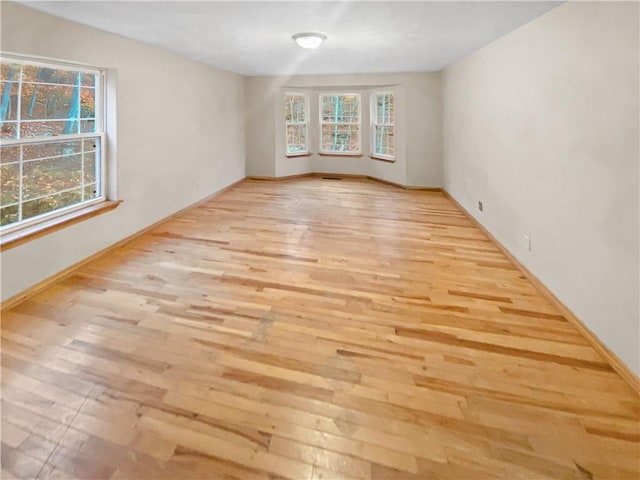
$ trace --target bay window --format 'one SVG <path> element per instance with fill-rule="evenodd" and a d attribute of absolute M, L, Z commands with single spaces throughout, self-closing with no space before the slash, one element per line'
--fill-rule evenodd
<path fill-rule="evenodd" d="M 320 118 L 320 153 L 340 155 L 349 154 L 359 154 L 361 150 L 360 127 L 361 122 L 360 103 L 360 94 L 323 94 L 319 96 Z"/>
<path fill-rule="evenodd" d="M 372 94 L 371 110 L 372 114 L 372 157 L 388 160 L 394 160 L 395 156 L 395 129 L 394 122 L 395 118 L 393 93 L 376 93 Z"/>
<path fill-rule="evenodd" d="M 309 153 L 308 140 L 309 123 L 308 108 L 308 98 L 306 94 L 300 93 L 288 93 L 285 95 L 286 109 L 286 152 L 287 156 L 305 155 Z"/>

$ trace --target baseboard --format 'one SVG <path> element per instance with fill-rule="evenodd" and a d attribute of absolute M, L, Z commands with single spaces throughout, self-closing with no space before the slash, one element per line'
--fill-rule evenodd
<path fill-rule="evenodd" d="M 441 187 L 437 187 L 415 186 L 405 185 L 384 179 L 378 177 L 367 175 L 366 178 L 382 183 L 409 190 L 424 191 L 439 192 L 443 191 Z"/>
<path fill-rule="evenodd" d="M 442 192 L 442 188 L 440 187 L 413 186 L 405 185 L 370 175 L 323 172 L 310 172 L 306 173 L 284 176 L 248 176 L 247 179 L 272 181 L 287 180 L 309 177 L 322 177 L 326 176 L 334 178 L 368 179 L 382 183 L 405 189 L 414 190 L 438 192 Z"/>
<path fill-rule="evenodd" d="M 251 180 L 272 181 L 278 181 L 295 179 L 307 177 L 313 175 L 309 173 L 303 173 L 301 174 L 297 174 L 285 176 L 248 176 L 245 178 Z"/>
<path fill-rule="evenodd" d="M 598 338 L 563 302 L 558 299 L 554 293 L 550 290 L 508 250 L 474 217 L 452 196 L 444 189 L 441 191 L 480 229 L 536 288 L 555 306 L 560 310 L 565 317 L 587 341 L 611 366 L 639 396 L 640 394 L 640 378 L 613 352 L 601 342 Z"/>
<path fill-rule="evenodd" d="M 245 181 L 246 177 L 241 179 L 190 205 L 164 218 L 141 230 L 109 246 L 86 258 L 39 282 L 25 290 L 3 301 L 0 306 L 0 313 L 4 312 L 10 309 L 67 278 L 92 262 L 125 246 L 137 238 L 141 236 L 167 221 L 181 214 L 206 202 Z"/>
<path fill-rule="evenodd" d="M 312 172 L 306 175 L 312 177 L 316 177 L 320 178 L 325 177 L 338 178 L 359 179 L 367 179 L 368 177 L 367 175 L 359 174 L 336 173 L 328 172 Z"/>

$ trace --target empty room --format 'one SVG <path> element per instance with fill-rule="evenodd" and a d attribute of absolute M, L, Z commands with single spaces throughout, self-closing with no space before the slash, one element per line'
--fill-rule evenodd
<path fill-rule="evenodd" d="M 1 1 L 0 45 L 1 479 L 186 479 L 453 479 L 640 479 L 640 2 L 557 1 L 431 2 L 338 1 Z"/>

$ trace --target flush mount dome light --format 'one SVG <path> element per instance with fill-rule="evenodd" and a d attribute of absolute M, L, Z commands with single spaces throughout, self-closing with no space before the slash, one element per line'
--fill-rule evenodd
<path fill-rule="evenodd" d="M 305 32 L 303 33 L 298 33 L 292 36 L 292 39 L 301 47 L 307 49 L 315 49 L 319 47 L 327 37 L 324 34 L 312 32 Z"/>

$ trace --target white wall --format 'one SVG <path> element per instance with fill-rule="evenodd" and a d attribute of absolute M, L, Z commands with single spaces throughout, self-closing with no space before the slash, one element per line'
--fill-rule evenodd
<path fill-rule="evenodd" d="M 247 174 L 261 176 L 284 176 L 312 172 L 322 172 L 369 175 L 405 185 L 442 187 L 442 180 L 441 116 L 442 112 L 441 79 L 439 73 L 400 73 L 396 74 L 315 75 L 281 77 L 246 77 L 245 82 L 245 94 L 247 102 Z M 362 158 L 317 155 L 319 150 L 318 119 L 318 94 L 334 91 L 360 93 L 362 97 Z M 369 93 L 376 90 L 393 91 L 396 104 L 396 162 L 392 163 L 370 159 L 370 134 Z M 313 156 L 287 158 L 285 154 L 284 97 L 286 91 L 306 91 L 310 97 L 310 145 Z"/>
<path fill-rule="evenodd" d="M 443 111 L 445 188 L 461 203 L 562 300 L 610 349 L 638 374 L 640 370 L 639 255 L 639 3 L 568 2 L 494 42 L 445 70 Z M 532 252 L 525 249 L 521 240 L 524 234 L 532 236 Z M 476 207 L 478 199 L 485 203 L 481 214 Z"/>
<path fill-rule="evenodd" d="M 2 253 L 2 300 L 6 299 L 65 268 L 244 177 L 244 88 L 241 76 L 213 68 L 163 50 L 61 19 L 4 0 L 1 4 L 1 46 L 3 51 L 61 59 L 113 69 L 117 77 L 117 197 L 125 202 L 114 211 L 71 226 Z"/>

